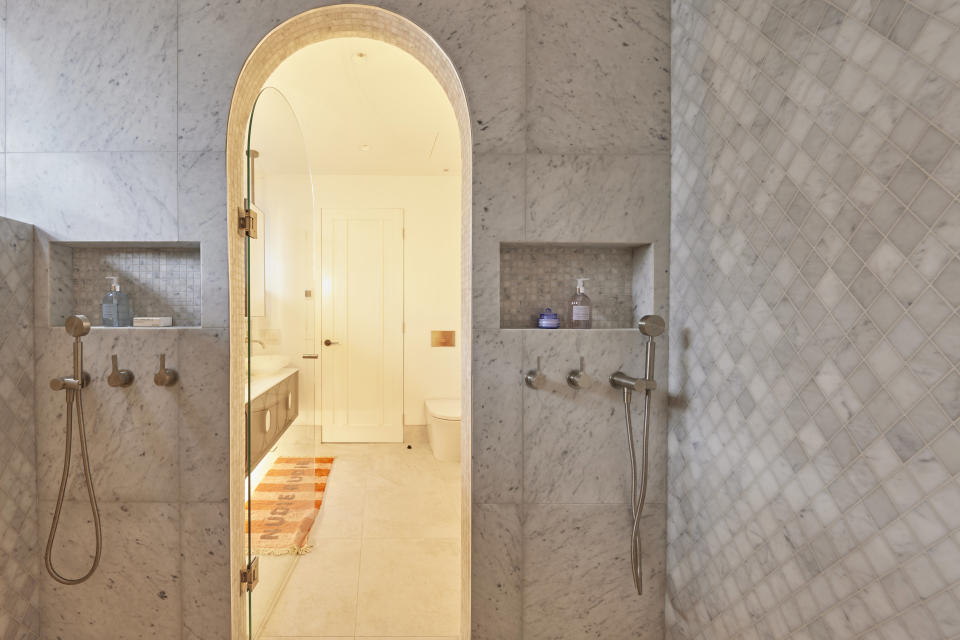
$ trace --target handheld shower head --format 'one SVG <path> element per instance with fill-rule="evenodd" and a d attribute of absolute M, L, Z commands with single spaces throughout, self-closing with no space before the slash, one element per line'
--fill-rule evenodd
<path fill-rule="evenodd" d="M 644 335 L 652 338 L 661 335 L 665 329 L 665 322 L 662 317 L 655 315 L 645 315 L 638 321 L 638 330 Z"/>
<path fill-rule="evenodd" d="M 84 314 L 70 315 L 65 322 L 65 331 L 71 336 L 77 338 L 87 335 L 91 329 L 91 324 L 89 320 Z"/>

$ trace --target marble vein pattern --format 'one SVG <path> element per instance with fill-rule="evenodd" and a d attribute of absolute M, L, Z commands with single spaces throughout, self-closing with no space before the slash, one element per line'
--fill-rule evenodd
<path fill-rule="evenodd" d="M 548 383 L 538 391 L 523 386 L 524 502 L 532 503 L 629 503 L 629 458 L 626 451 L 627 440 L 621 394 L 606 381 L 613 371 L 624 370 L 639 375 L 636 364 L 642 361 L 642 342 L 634 331 L 598 330 L 588 332 L 531 330 L 524 332 L 523 363 L 535 363 L 539 356 Z M 575 390 L 566 384 L 565 376 L 578 367 L 580 353 L 586 357 L 586 370 L 592 381 L 588 388 Z M 633 410 L 635 421 L 640 420 L 639 396 Z M 652 439 L 663 438 L 663 433 L 651 433 Z"/>
<path fill-rule="evenodd" d="M 617 155 L 551 155 L 529 154 L 526 163 L 527 181 L 524 241 L 541 242 L 597 242 L 620 243 L 634 241 L 651 241 L 666 237 L 669 206 L 669 177 L 668 158 L 667 154 L 621 156 Z"/>
<path fill-rule="evenodd" d="M 227 327 L 228 320 L 227 235 L 225 231 L 227 223 L 225 156 L 222 151 L 186 152 L 178 154 L 177 207 L 177 219 L 178 237 L 179 241 L 199 241 L 201 246 L 201 324 L 205 327 Z"/>
<path fill-rule="evenodd" d="M 37 638 L 39 633 L 40 558 L 38 541 L 36 443 L 34 407 L 34 339 L 33 314 L 34 234 L 31 226 L 0 217 L 0 319 L 0 409 L 3 425 L 0 429 L 0 486 L 0 538 L 3 542 L 0 555 L 3 565 L 4 596 L 0 603 L 0 635 L 15 638 Z"/>
<path fill-rule="evenodd" d="M 518 640 L 522 639 L 522 566 L 522 537 L 521 506 L 517 504 L 483 504 L 475 503 L 473 515 L 472 554 L 472 600 L 474 611 L 471 637 L 475 640 Z"/>
<path fill-rule="evenodd" d="M 190 329 L 181 332 L 176 346 L 177 360 L 180 371 L 178 383 L 179 399 L 179 454 L 181 499 L 186 502 L 209 502 L 226 501 L 228 497 L 229 453 L 228 379 L 224 373 L 229 365 L 228 335 L 224 329 Z"/>
<path fill-rule="evenodd" d="M 177 240 L 176 185 L 176 154 L 171 152 L 105 152 L 101 153 L 6 153 L 6 179 L 7 215 L 11 218 L 33 224 L 53 240 L 88 241 L 169 241 Z"/>
<path fill-rule="evenodd" d="M 515 503 L 520 501 L 522 492 L 523 442 L 522 424 L 523 416 L 522 386 L 522 337 L 519 331 L 493 330 L 475 330 L 473 345 L 473 440 L 473 499 L 481 503 Z"/>
<path fill-rule="evenodd" d="M 138 1 L 112 0 L 64 4 L 55 0 L 9 0 L 6 4 L 7 22 L 6 69 L 6 106 L 7 150 L 26 152 L 105 151 L 173 151 L 176 143 L 177 4 L 175 0 Z"/>
<path fill-rule="evenodd" d="M 183 623 L 182 628 L 183 640 L 230 640 L 230 596 L 228 510 L 226 501 L 218 503 L 187 503 L 181 505 L 181 542 Z"/>
<path fill-rule="evenodd" d="M 665 153 L 669 150 L 670 34 L 670 9 L 667 0 L 646 0 L 639 2 L 616 0 L 600 3 L 585 3 L 574 0 L 529 0 L 527 22 L 527 71 L 528 147 L 544 153 Z"/>
<path fill-rule="evenodd" d="M 546 640 L 560 638 L 585 638 L 611 640 L 660 639 L 664 632 L 663 600 L 665 567 L 665 505 L 648 504 L 642 522 L 644 553 L 644 595 L 638 595 L 632 581 L 629 554 L 632 519 L 629 505 L 526 505 L 523 524 L 524 539 L 523 584 L 523 640 Z"/>
<path fill-rule="evenodd" d="M 280 4 L 271 0 L 183 0 L 179 3 L 177 92 L 178 100 L 178 147 L 180 151 L 224 151 L 226 142 L 227 119 L 233 90 L 241 68 L 256 44 L 273 28 L 294 15 L 326 3 L 313 0 L 296 0 Z"/>
<path fill-rule="evenodd" d="M 42 637 L 78 640 L 98 640 L 116 636 L 117 630 L 123 629 L 124 637 L 168 639 L 180 637 L 182 584 L 180 572 L 179 544 L 180 514 L 177 504 L 156 502 L 149 503 L 101 502 L 100 508 L 104 529 L 104 553 L 99 570 L 87 582 L 72 586 L 63 586 L 46 577 L 41 582 L 41 597 L 44 602 L 57 604 L 43 607 L 41 615 Z M 94 538 L 88 502 L 71 500 L 65 503 L 53 556 L 59 571 L 68 576 L 84 573 L 91 563 Z M 40 500 L 41 522 L 46 526 L 52 516 L 54 505 L 52 501 Z"/>
<path fill-rule="evenodd" d="M 95 329 L 84 340 L 84 368 L 91 376 L 91 384 L 82 393 L 91 466 L 98 498 L 105 501 L 138 501 L 177 502 L 179 494 L 178 454 L 178 396 L 177 389 L 155 386 L 152 375 L 158 369 L 160 353 L 167 353 L 167 366 L 177 368 L 177 330 Z M 44 469 L 55 470 L 62 466 L 66 414 L 65 393 L 51 390 L 47 383 L 52 378 L 71 374 L 73 339 L 61 327 L 38 328 L 37 379 L 36 390 L 37 400 L 38 461 Z M 80 501 L 86 500 L 86 489 L 82 478 L 79 446 L 74 446 L 67 498 Z M 122 366 L 135 372 L 135 383 L 125 389 L 107 385 L 112 353 L 118 355 Z M 38 474 L 40 500 L 55 500 L 59 484 L 59 472 Z"/>
<path fill-rule="evenodd" d="M 524 171 L 525 155 L 485 154 L 475 154 L 473 173 L 473 271 L 472 276 L 473 324 L 475 328 L 489 329 L 500 328 L 500 277 L 499 273 L 500 257 L 500 243 L 505 242 L 518 242 L 523 241 L 525 177 Z"/>
<path fill-rule="evenodd" d="M 6 95 L 7 73 L 6 64 L 0 66 L 0 96 L 4 96 L 0 103 L 0 153 L 6 152 Z M 6 50 L 6 21 L 7 17 L 6 4 L 6 0 L 0 3 L 0 45 Z M 4 215 L 1 207 L 0 209 L 0 216 Z"/>
<path fill-rule="evenodd" d="M 674 640 L 725 640 L 733 638 L 917 638 L 947 640 L 960 634 L 960 516 L 960 458 L 960 312 L 958 239 L 960 144 L 956 50 L 960 42 L 960 15 L 955 2 L 677 1 L 673 2 L 673 86 L 668 574 L 668 637 Z"/>

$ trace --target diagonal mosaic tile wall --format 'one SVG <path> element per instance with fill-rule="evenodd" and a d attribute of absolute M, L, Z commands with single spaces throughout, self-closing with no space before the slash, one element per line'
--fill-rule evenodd
<path fill-rule="evenodd" d="M 667 631 L 671 638 L 916 639 L 956 638 L 960 632 L 960 383 L 960 203 L 960 4 L 953 0 L 677 0 L 673 2 L 671 301 Z"/>
<path fill-rule="evenodd" d="M 40 557 L 38 538 L 35 419 L 34 414 L 34 342 L 33 311 L 34 234 L 31 226 L 0 217 L 0 309 L 0 406 L 0 579 L 3 585 L 3 596 L 0 600 L 0 638 L 31 639 L 39 637 Z"/>

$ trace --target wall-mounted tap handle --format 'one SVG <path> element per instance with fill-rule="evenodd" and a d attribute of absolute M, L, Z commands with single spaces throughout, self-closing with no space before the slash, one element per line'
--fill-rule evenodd
<path fill-rule="evenodd" d="M 134 380 L 134 376 L 133 372 L 127 369 L 120 369 L 118 365 L 118 356 L 114 353 L 111 357 L 112 365 L 112 370 L 107 379 L 109 385 L 113 387 L 126 387 L 131 385 Z"/>
<path fill-rule="evenodd" d="M 531 370 L 527 372 L 524 377 L 524 381 L 530 388 L 539 389 L 545 384 L 546 379 L 541 370 L 541 358 L 537 357 L 537 366 L 536 370 Z"/>
<path fill-rule="evenodd" d="M 577 389 L 585 389 L 592 385 L 593 380 L 585 371 L 585 358 L 581 355 L 580 360 L 579 369 L 570 372 L 567 377 L 567 382 L 570 387 Z"/>
<path fill-rule="evenodd" d="M 165 354 L 160 354 L 160 368 L 154 377 L 154 381 L 157 386 L 172 386 L 178 381 L 178 374 L 176 370 L 167 368 L 165 364 Z"/>

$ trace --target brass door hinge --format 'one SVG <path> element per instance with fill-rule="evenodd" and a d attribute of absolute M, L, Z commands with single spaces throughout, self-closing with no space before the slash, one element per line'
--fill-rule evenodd
<path fill-rule="evenodd" d="M 246 591 L 252 591 L 256 586 L 259 580 L 259 557 L 255 556 L 250 562 L 248 566 L 240 571 L 240 575 L 241 585 L 244 586 Z"/>
<path fill-rule="evenodd" d="M 238 224 L 238 231 L 241 235 L 256 239 L 258 236 L 258 213 L 256 209 L 252 207 L 239 209 Z"/>

